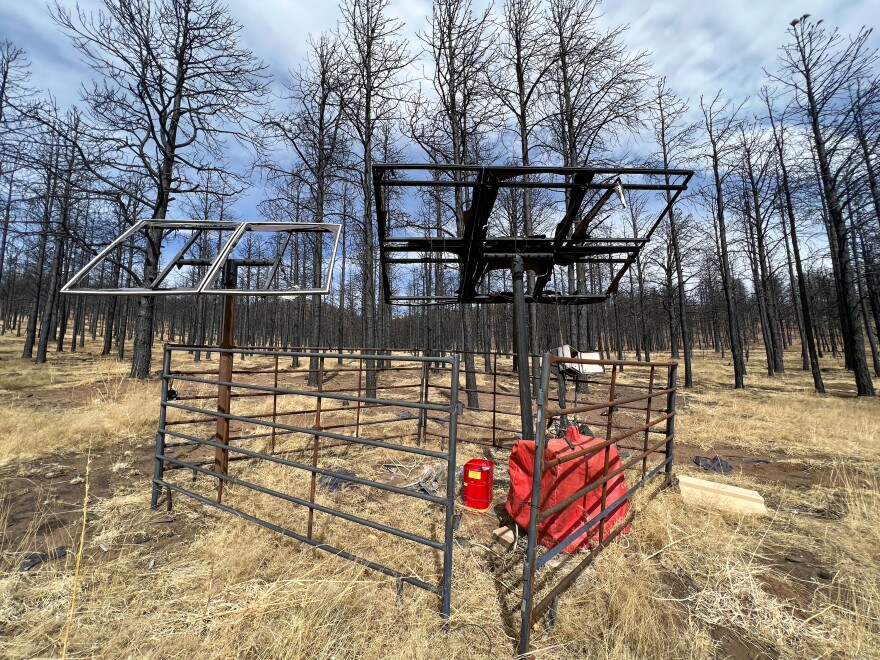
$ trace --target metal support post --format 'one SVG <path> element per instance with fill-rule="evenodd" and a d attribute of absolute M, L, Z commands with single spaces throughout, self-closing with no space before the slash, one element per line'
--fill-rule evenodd
<path fill-rule="evenodd" d="M 155 460 L 151 500 L 151 508 L 157 508 L 160 489 L 159 481 L 163 478 L 164 462 L 161 457 L 165 455 L 165 429 L 168 392 L 169 387 L 168 382 L 170 372 L 171 352 L 166 347 L 163 358 L 161 398 L 158 426 L 155 443 Z"/>
<path fill-rule="evenodd" d="M 218 377 L 217 406 L 218 416 L 216 421 L 215 442 L 224 445 L 229 444 L 229 418 L 231 398 L 231 387 L 228 383 L 232 381 L 234 354 L 230 351 L 234 346 L 234 327 L 236 296 L 226 295 L 223 301 L 220 335 L 220 348 L 218 366 Z M 237 277 L 237 265 L 230 259 L 225 266 L 223 276 L 223 287 L 235 289 Z M 215 448 L 215 473 L 226 476 L 228 469 L 228 450 Z M 217 478 L 217 503 L 222 502 L 223 486 L 223 478 Z"/>
<path fill-rule="evenodd" d="M 667 389 L 671 390 L 667 396 L 667 414 L 671 415 L 666 422 L 666 458 L 667 462 L 665 467 L 666 481 L 667 485 L 671 484 L 673 473 L 675 422 L 676 395 L 677 379 L 677 363 L 673 363 L 669 368 L 669 375 L 667 385 Z"/>
<path fill-rule="evenodd" d="M 526 554 L 523 573 L 523 592 L 521 608 L 521 625 L 518 654 L 524 657 L 528 652 L 531 634 L 533 591 L 537 560 L 537 530 L 541 501 L 540 495 L 543 471 L 543 458 L 546 426 L 544 416 L 550 369 L 550 354 L 545 352 L 542 362 L 541 380 L 538 392 L 538 430 L 535 442 L 535 449 L 533 469 L 532 490 L 529 503 L 530 511 Z"/>
<path fill-rule="evenodd" d="M 535 438 L 533 417 L 531 401 L 531 390 L 528 347 L 529 345 L 524 286 L 524 269 L 522 257 L 517 256 L 513 259 L 511 268 L 513 283 L 513 304 L 514 326 L 517 350 L 516 361 L 519 383 L 519 389 L 521 410 L 522 438 L 531 440 Z"/>
<path fill-rule="evenodd" d="M 317 480 L 317 471 L 320 447 L 320 436 L 316 433 L 313 438 L 312 467 L 316 469 L 312 471 L 311 477 L 309 503 L 315 504 Z M 319 393 L 323 392 L 324 372 L 324 357 L 318 357 L 317 392 Z M 315 430 L 318 431 L 322 430 L 321 422 L 322 402 L 322 397 L 318 396 L 316 401 L 315 420 Z M 308 512 L 307 531 L 306 537 L 313 538 L 314 507 L 310 507 Z"/>
<path fill-rule="evenodd" d="M 455 495 L 457 480 L 457 461 L 456 456 L 457 438 L 460 357 L 455 355 L 451 364 L 452 376 L 450 391 L 449 433 L 445 512 L 445 524 L 443 570 L 443 581 L 441 587 L 441 618 L 449 619 L 451 606 L 453 553 L 454 543 L 453 537 L 455 522 Z"/>

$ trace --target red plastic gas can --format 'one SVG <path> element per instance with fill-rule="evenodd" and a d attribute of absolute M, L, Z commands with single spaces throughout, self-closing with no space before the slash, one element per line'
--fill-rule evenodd
<path fill-rule="evenodd" d="M 492 461 L 485 459 L 471 459 L 463 466 L 463 500 L 466 507 L 480 511 L 486 511 L 491 507 L 493 496 L 493 485 L 494 465 Z"/>

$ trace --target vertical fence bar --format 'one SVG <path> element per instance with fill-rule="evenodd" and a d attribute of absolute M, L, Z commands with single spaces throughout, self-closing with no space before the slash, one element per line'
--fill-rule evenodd
<path fill-rule="evenodd" d="M 609 393 L 609 401 L 605 439 L 607 440 L 612 437 L 613 416 L 614 408 L 612 404 L 615 399 L 618 367 L 616 364 L 612 366 L 612 372 Z M 607 445 L 604 450 L 604 463 L 602 475 L 603 480 L 601 495 L 601 502 L 600 511 L 604 511 L 606 507 L 606 503 L 608 482 L 605 478 L 608 473 L 611 445 Z M 599 544 L 604 541 L 606 522 L 609 514 L 605 514 L 599 521 Z"/>
<path fill-rule="evenodd" d="M 157 508 L 160 489 L 159 482 L 163 477 L 164 462 L 160 457 L 165 454 L 165 430 L 169 376 L 170 372 L 171 354 L 171 349 L 167 345 L 164 350 L 160 408 L 157 432 L 155 438 L 155 459 L 153 480 L 151 496 L 151 508 Z"/>
<path fill-rule="evenodd" d="M 416 443 L 419 447 L 426 443 L 427 409 L 420 409 L 418 416 L 418 423 Z M 427 381 L 429 369 L 427 360 L 421 364 L 420 377 L 421 375 L 420 390 L 420 403 L 427 403 L 428 399 Z M 427 357 L 423 350 L 423 357 Z"/>
<path fill-rule="evenodd" d="M 358 399 L 356 409 L 356 424 L 355 437 L 360 437 L 360 427 L 361 409 L 362 403 L 360 399 L 363 393 L 363 377 L 365 366 L 368 372 L 370 369 L 370 360 L 366 360 L 366 366 L 362 358 L 359 362 L 360 367 L 358 371 Z"/>
<path fill-rule="evenodd" d="M 543 354 L 540 386 L 538 392 L 537 431 L 535 441 L 532 490 L 529 503 L 530 511 L 526 555 L 523 574 L 523 595 L 521 607 L 521 622 L 519 648 L 519 654 L 524 655 L 528 652 L 531 630 L 531 619 L 537 547 L 537 520 L 540 509 L 540 493 L 543 471 L 543 457 L 546 432 L 545 415 L 550 368 L 550 353 Z"/>
<path fill-rule="evenodd" d="M 493 371 L 492 404 L 492 443 L 493 447 L 497 447 L 496 436 L 496 428 L 497 424 L 496 420 L 497 402 L 497 375 L 498 371 L 497 367 L 498 355 L 497 349 L 493 354 Z"/>
<path fill-rule="evenodd" d="M 535 436 L 535 430 L 533 418 L 531 390 L 532 391 L 528 348 L 529 344 L 524 292 L 524 266 L 522 257 L 518 255 L 513 259 L 511 269 L 513 284 L 513 301 L 514 325 L 517 349 L 516 362 L 519 383 L 520 411 L 522 430 L 522 438 L 532 440 Z"/>
<path fill-rule="evenodd" d="M 457 480 L 457 464 L 456 460 L 457 440 L 457 425 L 459 405 L 459 376 L 460 358 L 457 354 L 453 359 L 452 368 L 452 378 L 450 392 L 449 443 L 447 462 L 447 470 L 445 524 L 443 571 L 443 580 L 441 600 L 441 617 L 448 618 L 450 614 L 451 604 L 453 552 L 454 543 L 453 536 L 454 531 L 455 495 Z"/>
<path fill-rule="evenodd" d="M 277 390 L 278 386 L 279 364 L 278 356 L 276 353 L 274 361 L 274 376 L 273 385 L 276 391 L 273 391 L 273 396 L 272 419 L 274 425 L 277 421 Z M 275 454 L 276 428 L 273 426 L 271 430 L 270 447 L 270 453 Z"/>
<path fill-rule="evenodd" d="M 653 390 L 655 375 L 655 367 L 652 363 L 650 370 L 648 393 L 648 398 L 646 406 L 646 413 L 645 422 L 646 428 L 644 434 L 644 454 L 642 462 L 642 479 L 647 472 L 647 455 L 649 440 L 650 429 L 647 427 L 650 422 L 653 400 Z"/>
<path fill-rule="evenodd" d="M 232 381 L 234 355 L 231 350 L 234 345 L 234 324 L 236 297 L 232 295 L 226 295 L 223 301 L 223 313 L 221 322 L 220 343 L 220 349 L 218 363 L 218 381 L 229 383 Z M 231 385 L 219 384 L 217 395 L 217 412 L 229 415 L 231 411 Z M 216 421 L 215 441 L 228 446 L 229 440 L 230 421 L 228 417 L 222 417 L 218 415 Z M 221 475 L 226 475 L 228 468 L 228 450 L 216 448 L 215 453 L 215 472 Z M 222 501 L 224 482 L 222 478 L 218 477 L 217 482 L 216 495 L 218 504 Z M 235 276 L 227 272 L 224 276 L 227 287 L 231 281 L 234 287 Z M 234 266 L 231 271 L 235 271 Z"/>
<path fill-rule="evenodd" d="M 317 385 L 319 393 L 323 391 L 324 371 L 324 356 L 318 357 L 318 372 Z M 316 433 L 313 438 L 312 467 L 317 468 L 319 456 L 319 437 Z M 322 397 L 318 396 L 316 402 L 315 425 L 315 430 L 321 430 L 321 419 Z M 317 472 L 313 471 L 311 475 L 310 492 L 309 502 L 315 504 L 316 490 Z M 311 539 L 313 532 L 314 508 L 309 508 L 307 528 L 307 537 Z"/>
<path fill-rule="evenodd" d="M 667 396 L 667 413 L 672 415 L 666 422 L 666 449 L 665 456 L 668 461 L 665 468 L 666 480 L 667 485 L 671 483 L 674 457 L 675 414 L 677 387 L 677 363 L 673 363 L 669 368 L 668 377 L 667 388 L 672 390 Z"/>

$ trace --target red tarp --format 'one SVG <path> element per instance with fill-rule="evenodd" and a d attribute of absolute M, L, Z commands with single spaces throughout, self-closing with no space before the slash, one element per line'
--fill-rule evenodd
<path fill-rule="evenodd" d="M 540 511 L 545 511 L 604 475 L 605 449 L 601 449 L 594 454 L 577 458 L 553 467 L 544 473 L 541 485 Z M 547 548 L 555 546 L 601 511 L 602 486 L 599 485 L 538 525 L 538 541 Z M 534 441 L 518 440 L 512 450 L 509 465 L 510 487 L 506 509 L 517 523 L 527 529 L 529 520 L 529 505 L 533 480 L 534 460 Z M 544 457 L 545 462 L 603 443 L 604 439 L 581 435 L 574 425 L 566 430 L 566 437 L 574 446 L 573 450 L 564 438 L 548 439 Z M 599 527 L 597 523 L 567 546 L 565 552 L 572 552 L 585 547 L 594 547 L 598 542 Z M 607 482 L 606 507 L 614 502 L 626 492 L 624 476 L 622 472 Z M 605 533 L 612 530 L 616 522 L 627 515 L 629 502 L 625 502 L 606 518 Z M 608 474 L 621 467 L 618 451 L 614 445 L 609 445 Z M 622 533 L 629 533 L 629 526 Z"/>

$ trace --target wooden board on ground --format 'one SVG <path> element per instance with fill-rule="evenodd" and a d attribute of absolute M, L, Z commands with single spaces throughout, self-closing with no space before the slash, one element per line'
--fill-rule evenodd
<path fill-rule="evenodd" d="M 762 496 L 756 491 L 682 475 L 678 475 L 678 481 L 683 500 L 746 513 L 767 514 L 767 509 Z"/>

